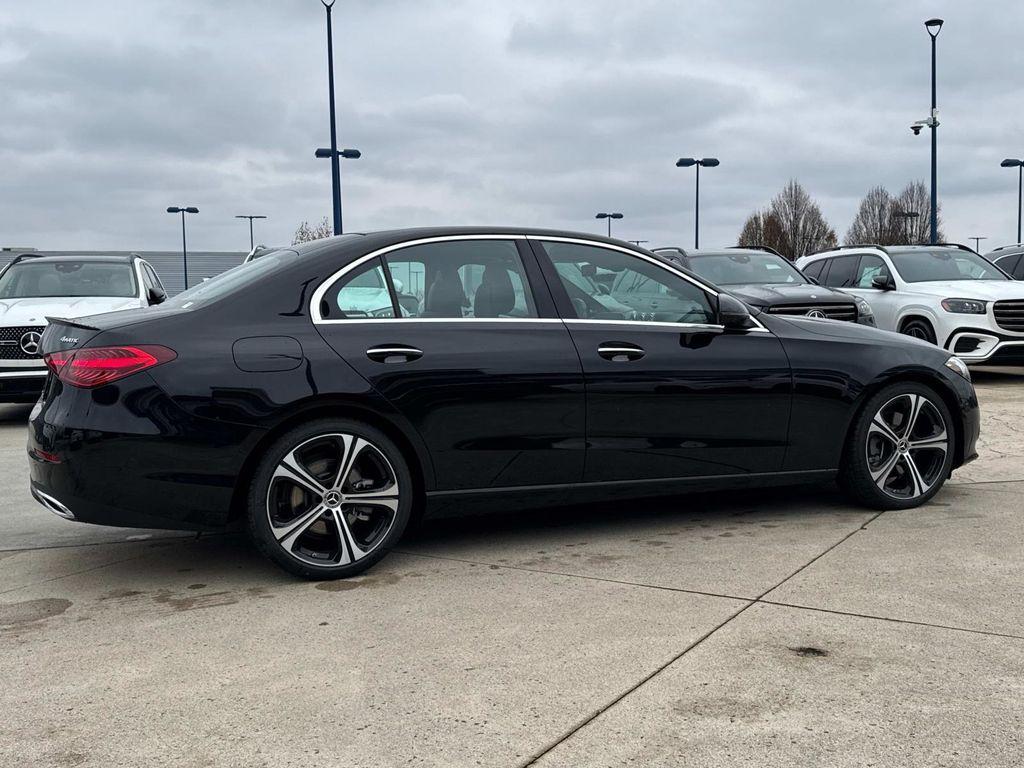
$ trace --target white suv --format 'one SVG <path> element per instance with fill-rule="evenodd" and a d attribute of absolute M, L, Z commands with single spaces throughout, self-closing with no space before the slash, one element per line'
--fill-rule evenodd
<path fill-rule="evenodd" d="M 796 264 L 804 273 L 823 284 L 861 297 L 869 303 L 874 313 L 878 327 L 902 333 L 937 344 L 971 364 L 1024 365 L 1024 283 L 1012 280 L 1007 274 L 966 246 L 958 245 L 929 246 L 849 246 L 800 258 Z"/>
<path fill-rule="evenodd" d="M 23 254 L 17 257 L 0 272 L 0 402 L 30 402 L 38 398 L 48 369 L 39 356 L 39 342 L 48 317 L 73 318 L 126 309 L 139 308 L 162 302 L 166 297 L 166 292 L 151 265 L 136 255 L 82 256 L 52 256 Z"/>

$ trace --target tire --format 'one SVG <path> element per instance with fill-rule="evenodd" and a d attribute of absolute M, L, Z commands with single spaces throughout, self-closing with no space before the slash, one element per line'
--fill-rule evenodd
<path fill-rule="evenodd" d="M 882 510 L 908 509 L 923 504 L 937 493 L 949 475 L 953 460 L 955 432 L 951 415 L 942 398 L 932 388 L 916 383 L 904 382 L 888 386 L 869 399 L 859 412 L 848 436 L 839 476 L 840 486 L 857 501 L 869 507 Z"/>
<path fill-rule="evenodd" d="M 276 440 L 261 459 L 249 488 L 246 519 L 248 532 L 258 550 L 285 570 L 304 579 L 323 580 L 342 578 L 362 573 L 384 557 L 402 535 L 411 516 L 414 492 L 412 479 L 407 462 L 395 444 L 380 431 L 364 423 L 347 419 L 320 419 L 297 426 Z"/>
<path fill-rule="evenodd" d="M 934 344 L 937 343 L 935 332 L 930 323 L 926 320 L 919 318 L 914 318 L 904 323 L 900 329 L 900 333 L 906 335 Z"/>

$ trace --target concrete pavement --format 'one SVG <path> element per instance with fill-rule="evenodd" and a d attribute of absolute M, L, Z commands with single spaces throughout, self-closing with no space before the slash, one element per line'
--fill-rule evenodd
<path fill-rule="evenodd" d="M 322 584 L 298 583 L 257 557 L 240 536 L 195 537 L 90 527 L 61 521 L 31 502 L 24 487 L 24 433 L 12 408 L 0 411 L 0 550 L 0 766 L 438 766 L 1019 765 L 1024 755 L 1024 578 L 1020 565 L 1024 551 L 1024 372 L 976 374 L 984 411 L 983 457 L 923 509 L 881 515 L 853 507 L 830 487 L 682 497 L 661 502 L 556 510 L 431 523 L 362 579 Z"/>

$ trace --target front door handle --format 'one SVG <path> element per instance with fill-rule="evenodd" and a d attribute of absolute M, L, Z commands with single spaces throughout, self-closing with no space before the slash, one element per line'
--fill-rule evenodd
<path fill-rule="evenodd" d="M 423 356 L 423 351 L 417 348 L 406 345 L 396 344 L 386 344 L 373 347 L 366 350 L 366 354 L 368 358 L 374 361 L 388 364 L 395 363 L 410 362 Z"/>
<path fill-rule="evenodd" d="M 603 358 L 615 362 L 622 362 L 640 360 L 645 354 L 645 350 L 637 345 L 621 342 L 606 342 L 599 345 L 598 350 L 598 354 Z"/>

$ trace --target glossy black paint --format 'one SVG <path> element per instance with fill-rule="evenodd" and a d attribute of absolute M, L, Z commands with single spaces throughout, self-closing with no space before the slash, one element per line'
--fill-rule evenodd
<path fill-rule="evenodd" d="M 66 386 L 51 376 L 29 423 L 31 485 L 65 504 L 82 522 L 204 530 L 219 529 L 236 517 L 260 452 L 277 436 L 302 420 L 328 414 L 362 418 L 388 433 L 403 450 L 430 513 L 466 503 L 512 505 L 663 494 L 678 490 L 777 484 L 828 478 L 838 466 L 845 434 L 860 402 L 875 389 L 901 377 L 925 381 L 939 390 L 959 419 L 958 464 L 973 456 L 979 418 L 972 386 L 943 365 L 948 355 L 930 345 L 859 325 L 756 315 L 761 327 L 750 332 L 666 327 L 662 324 L 560 322 L 567 300 L 541 250 L 519 244 L 540 318 L 511 322 L 390 320 L 314 325 L 308 307 L 314 289 L 343 266 L 373 251 L 417 238 L 481 234 L 566 236 L 570 233 L 535 230 L 432 229 L 374 233 L 298 246 L 278 267 L 240 293 L 184 309 L 165 305 L 73 321 L 52 321 L 43 337 L 43 352 L 86 346 L 159 343 L 177 351 L 177 359 L 93 391 Z M 414 346 L 425 353 L 412 362 L 377 362 L 365 351 L 384 344 Z M 637 360 L 610 360 L 597 355 L 597 345 L 610 341 L 638 345 L 646 354 Z M 649 257 L 649 253 L 606 238 L 579 235 L 592 244 L 607 244 Z"/>

